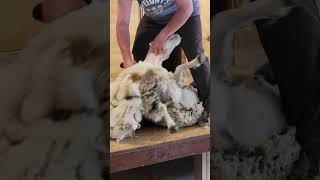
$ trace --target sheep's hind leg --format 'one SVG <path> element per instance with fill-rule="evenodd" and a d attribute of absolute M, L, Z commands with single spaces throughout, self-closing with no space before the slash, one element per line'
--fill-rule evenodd
<path fill-rule="evenodd" d="M 165 105 L 162 103 L 160 103 L 159 106 L 160 111 L 164 120 L 165 121 L 167 126 L 171 133 L 173 133 L 177 131 L 178 129 L 178 127 L 174 121 L 171 117 L 169 113 L 168 112 L 166 105 Z"/>
<path fill-rule="evenodd" d="M 174 74 L 174 78 L 178 84 L 179 85 L 181 85 L 184 75 L 185 70 L 188 69 L 194 69 L 198 67 L 203 63 L 204 59 L 205 58 L 201 56 L 197 56 L 196 58 L 191 61 L 184 64 L 182 64 L 176 67 Z"/>

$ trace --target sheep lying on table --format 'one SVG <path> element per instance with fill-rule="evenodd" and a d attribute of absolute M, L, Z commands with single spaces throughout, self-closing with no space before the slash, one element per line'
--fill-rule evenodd
<path fill-rule="evenodd" d="M 178 66 L 173 74 L 162 67 L 162 62 L 167 59 L 175 47 L 180 43 L 181 39 L 179 35 L 174 34 L 166 41 L 166 53 L 160 55 L 156 55 L 152 53 L 148 53 L 146 59 L 124 70 L 110 85 L 110 137 L 120 141 L 129 136 L 133 136 L 136 129 L 140 128 L 140 122 L 144 118 L 158 125 L 166 127 L 172 132 L 176 131 L 181 127 L 190 126 L 196 124 L 200 119 L 203 109 L 202 102 L 200 102 L 195 88 L 191 86 L 182 86 L 182 80 L 183 74 L 186 69 L 199 67 L 205 59 L 200 56 L 189 62 Z"/>
<path fill-rule="evenodd" d="M 216 15 L 212 20 L 213 34 L 213 58 L 216 60 L 211 64 L 213 72 L 211 75 L 212 84 L 211 82 L 211 100 L 215 104 L 211 107 L 214 115 L 214 132 L 218 135 L 227 134 L 234 141 L 242 145 L 250 147 L 261 144 L 273 135 L 278 133 L 283 130 L 286 124 L 281 108 L 279 96 L 275 92 L 271 85 L 261 78 L 248 75 L 237 74 L 233 65 L 233 33 L 242 26 L 260 19 L 270 19 L 274 21 L 287 15 L 294 6 L 290 1 L 280 0 L 257 0 L 243 7 L 222 12 Z"/>
<path fill-rule="evenodd" d="M 253 180 L 257 179 L 270 180 L 279 180 L 286 179 L 292 168 L 294 163 L 299 157 L 300 147 L 295 138 L 295 128 L 287 126 L 284 115 L 282 111 L 279 97 L 271 86 L 263 79 L 259 77 L 247 76 L 235 73 L 233 63 L 233 39 L 233 33 L 238 30 L 241 26 L 259 19 L 271 19 L 271 22 L 282 17 L 286 16 L 294 5 L 291 0 L 257 0 L 241 7 L 230 10 L 223 11 L 215 16 L 212 21 L 213 33 L 213 49 L 212 53 L 215 61 L 211 64 L 213 72 L 211 75 L 211 96 L 213 116 L 213 137 L 211 162 L 213 162 L 211 169 L 213 179 L 220 180 Z"/>
<path fill-rule="evenodd" d="M 99 134 L 103 127 L 103 119 L 98 116 L 99 99 L 100 93 L 96 91 L 101 88 L 100 81 L 101 75 L 105 69 L 107 62 L 107 42 L 106 23 L 107 7 L 108 3 L 94 2 L 88 6 L 73 12 L 45 26 L 28 44 L 19 54 L 18 58 L 0 70 L 0 95 L 0 165 L 1 179 L 19 180 L 50 179 L 68 180 L 73 179 L 102 179 L 100 166 L 99 155 L 96 145 Z"/>

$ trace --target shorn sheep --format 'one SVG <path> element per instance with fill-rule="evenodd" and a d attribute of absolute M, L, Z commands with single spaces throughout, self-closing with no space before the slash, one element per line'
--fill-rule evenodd
<path fill-rule="evenodd" d="M 105 71 L 108 55 L 106 51 L 108 41 L 106 28 L 108 3 L 100 2 L 94 2 L 88 6 L 73 12 L 45 26 L 28 44 L 10 64 L 3 66 L 0 70 L 0 81 L 1 85 L 0 92 L 0 165 L 1 179 L 14 180 L 57 179 L 61 180 L 82 179 L 86 180 L 93 179 L 102 179 L 98 148 L 98 141 L 99 135 L 103 129 L 103 120 L 99 114 L 99 100 L 102 96 L 101 87 L 106 85 Z"/>
<path fill-rule="evenodd" d="M 287 15 L 294 6 L 297 1 L 283 0 L 258 0 L 238 8 L 224 11 L 216 15 L 212 21 L 213 34 L 212 39 L 212 51 L 214 62 L 210 65 L 213 72 L 211 75 L 211 100 L 213 105 L 210 110 L 213 112 L 212 119 L 213 139 L 211 160 L 213 165 L 212 170 L 213 179 L 222 180 L 249 180 L 253 179 L 274 180 L 281 180 L 286 178 L 290 172 L 294 162 L 299 158 L 300 147 L 295 139 L 295 129 L 287 126 L 282 112 L 279 98 L 272 87 L 263 78 L 237 74 L 233 66 L 233 33 L 238 30 L 241 26 L 259 19 L 270 19 L 270 23 L 274 22 L 278 19 Z"/>
<path fill-rule="evenodd" d="M 110 88 L 110 137 L 117 140 L 118 142 L 127 137 L 133 136 L 135 131 L 140 128 L 140 124 L 143 119 L 149 120 L 157 125 L 167 127 L 172 133 L 177 131 L 180 127 L 191 126 L 202 121 L 201 117 L 203 110 L 202 102 L 199 101 L 196 88 L 189 85 L 183 85 L 182 81 L 185 70 L 199 67 L 203 61 L 208 60 L 203 56 L 199 56 L 187 63 L 178 66 L 173 74 L 162 67 L 162 62 L 166 60 L 175 47 L 180 43 L 181 39 L 180 35 L 174 34 L 168 38 L 165 45 L 166 53 L 158 55 L 149 52 L 144 61 L 141 61 L 121 72 L 115 80 L 111 81 Z"/>
<path fill-rule="evenodd" d="M 212 22 L 213 32 L 213 56 L 216 62 L 211 64 L 213 71 L 211 80 L 215 83 L 211 83 L 212 91 L 211 100 L 215 102 L 212 108 L 214 114 L 214 130 L 216 134 L 227 134 L 238 143 L 245 146 L 250 147 L 260 144 L 273 135 L 279 133 L 286 125 L 283 114 L 281 110 L 279 98 L 271 86 L 263 79 L 259 77 L 238 75 L 232 65 L 233 59 L 233 33 L 242 26 L 255 20 L 268 18 L 274 20 L 287 15 L 292 7 L 286 0 L 257 0 L 241 8 L 225 11 L 215 16 Z M 242 103 L 246 103 L 245 107 Z"/>

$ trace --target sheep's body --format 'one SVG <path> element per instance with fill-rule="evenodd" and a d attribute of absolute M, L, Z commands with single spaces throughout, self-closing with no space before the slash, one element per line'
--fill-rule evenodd
<path fill-rule="evenodd" d="M 173 79 L 162 80 L 158 75 L 152 73 L 146 73 L 141 79 L 140 85 L 140 89 L 143 107 L 143 114 L 146 119 L 157 124 L 162 126 L 167 127 L 172 131 L 174 131 L 181 127 L 190 126 L 196 124 L 200 117 L 203 111 L 202 103 L 196 103 L 200 101 L 199 100 L 196 93 L 196 90 L 188 87 L 184 88 L 178 87 L 175 80 Z M 184 103 L 185 98 L 191 98 L 191 103 Z M 158 116 L 162 110 L 164 117 Z"/>
<path fill-rule="evenodd" d="M 180 42 L 180 37 L 177 35 L 172 35 L 167 41 L 166 45 L 167 53 L 156 56 L 154 53 L 149 53 L 144 61 L 136 64 L 124 70 L 115 80 L 110 83 L 110 109 L 111 113 L 110 124 L 110 137 L 119 141 L 127 137 L 134 135 L 135 130 L 139 128 L 142 118 L 146 119 L 158 125 L 166 127 L 172 132 L 176 131 L 178 128 L 193 125 L 197 123 L 203 111 L 202 103 L 199 100 L 196 89 L 189 87 L 182 87 L 181 82 L 182 73 L 188 68 L 195 68 L 201 65 L 201 59 L 198 57 L 192 61 L 177 67 L 175 73 L 169 72 L 161 66 L 163 61 L 166 60 L 172 51 Z M 131 101 L 139 101 L 138 106 L 133 106 Z"/>

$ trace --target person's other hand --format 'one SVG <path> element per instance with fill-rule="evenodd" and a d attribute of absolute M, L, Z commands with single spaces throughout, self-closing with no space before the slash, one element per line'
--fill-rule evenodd
<path fill-rule="evenodd" d="M 43 20 L 46 22 L 50 22 L 65 14 L 77 9 L 78 9 L 86 5 L 86 2 L 83 0 L 43 0 L 42 6 Z"/>
<path fill-rule="evenodd" d="M 127 58 L 129 59 L 125 59 L 123 62 L 123 68 L 127 68 L 137 63 L 133 58 Z"/>
<path fill-rule="evenodd" d="M 165 52 L 165 43 L 167 38 L 163 37 L 160 33 L 151 44 L 151 52 L 157 55 L 160 54 L 166 53 Z"/>

